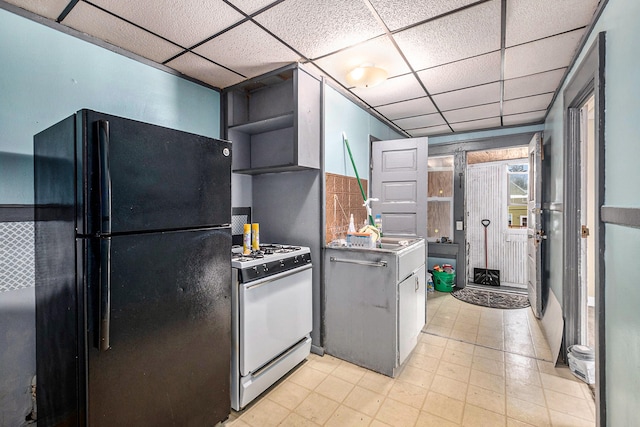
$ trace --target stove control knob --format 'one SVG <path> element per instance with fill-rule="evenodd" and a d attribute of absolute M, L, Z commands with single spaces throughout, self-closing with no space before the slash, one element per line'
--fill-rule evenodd
<path fill-rule="evenodd" d="M 280 266 L 283 267 L 285 266 L 285 261 L 283 260 L 278 261 L 280 262 Z"/>
<path fill-rule="evenodd" d="M 268 268 L 266 264 L 264 264 L 262 265 L 263 269 L 264 272 L 268 272 L 269 269 Z"/>
<path fill-rule="evenodd" d="M 299 262 L 297 254 L 294 258 L 294 262 L 293 260 L 294 264 L 300 263 Z"/>
<path fill-rule="evenodd" d="M 252 269 L 257 273 L 258 271 L 258 267 L 256 266 L 255 265 Z"/>

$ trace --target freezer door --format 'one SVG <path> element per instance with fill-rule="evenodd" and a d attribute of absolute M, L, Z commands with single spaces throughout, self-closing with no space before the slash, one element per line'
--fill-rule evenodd
<path fill-rule="evenodd" d="M 87 421 L 89 426 L 169 425 L 190 426 L 212 425 L 226 418 L 230 411 L 230 306 L 231 278 L 230 253 L 231 237 L 229 228 L 117 236 L 92 240 L 86 262 L 92 264 L 89 269 L 87 323 Z"/>
<path fill-rule="evenodd" d="M 78 148 L 78 153 L 84 153 L 78 169 L 78 187 L 84 190 L 78 192 L 79 206 L 85 206 L 79 214 L 80 229 L 89 235 L 131 232 L 150 230 L 170 230 L 225 225 L 231 223 L 231 143 L 91 111 L 83 110 L 78 115 L 78 131 L 84 135 L 76 141 L 84 146 Z"/>

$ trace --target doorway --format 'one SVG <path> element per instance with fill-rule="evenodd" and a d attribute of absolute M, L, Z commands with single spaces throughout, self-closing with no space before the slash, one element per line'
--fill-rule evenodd
<path fill-rule="evenodd" d="M 580 344 L 595 348 L 595 312 L 596 252 L 597 248 L 594 241 L 594 234 L 597 228 L 595 212 L 596 208 L 595 193 L 596 179 L 595 172 L 596 168 L 595 161 L 595 97 L 592 93 L 581 107 L 579 116 L 580 124 L 579 133 L 581 166 L 581 186 L 580 190 L 581 206 L 581 245 L 579 258 L 580 310 Z"/>
<path fill-rule="evenodd" d="M 482 284 L 474 283 L 474 271 L 481 267 L 499 271 L 499 289 L 526 293 L 527 285 L 527 245 L 528 147 L 520 146 L 493 150 L 471 151 L 467 153 L 465 206 L 467 225 L 467 269 L 466 273 L 467 283 L 482 287 Z"/>

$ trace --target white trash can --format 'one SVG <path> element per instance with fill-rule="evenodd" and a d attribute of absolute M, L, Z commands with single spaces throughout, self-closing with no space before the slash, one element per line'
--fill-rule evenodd
<path fill-rule="evenodd" d="M 583 345 L 573 345 L 568 348 L 568 357 L 569 367 L 572 373 L 577 377 L 589 384 L 595 384 L 595 354 L 594 349 Z"/>

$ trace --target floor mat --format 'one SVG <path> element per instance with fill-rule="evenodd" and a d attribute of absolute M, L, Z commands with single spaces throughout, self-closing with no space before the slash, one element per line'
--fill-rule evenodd
<path fill-rule="evenodd" d="M 467 286 L 467 287 L 451 292 L 451 295 L 457 299 L 469 303 L 492 308 L 507 309 L 518 309 L 531 306 L 527 296 L 522 294 L 507 292 L 502 292 L 497 290 L 476 288 Z"/>

